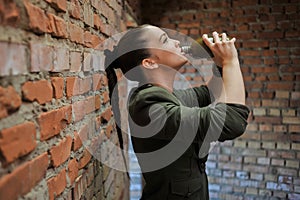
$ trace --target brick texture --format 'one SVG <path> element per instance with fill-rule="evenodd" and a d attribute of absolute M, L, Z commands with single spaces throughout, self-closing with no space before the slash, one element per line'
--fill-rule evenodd
<path fill-rule="evenodd" d="M 195 39 L 205 33 L 210 34 L 214 31 L 226 31 L 230 37 L 237 37 L 236 45 L 238 48 L 240 61 L 245 83 L 247 99 L 247 104 L 250 108 L 251 114 L 248 120 L 249 124 L 246 133 L 232 143 L 221 143 L 214 147 L 210 154 L 207 169 L 210 185 L 210 199 L 259 199 L 263 198 L 294 199 L 299 198 L 299 183 L 292 182 L 293 179 L 299 179 L 299 150 L 297 145 L 300 140 L 299 133 L 299 83 L 299 49 L 299 27 L 295 25 L 299 22 L 299 3 L 295 1 L 251 1 L 247 0 L 217 1 L 162 1 L 156 0 L 154 1 L 141 1 L 141 17 L 142 23 L 148 23 L 175 30 L 188 35 Z M 203 84 L 199 73 L 187 66 L 180 71 L 192 85 L 199 85 Z"/>
<path fill-rule="evenodd" d="M 51 85 L 48 81 L 44 80 L 40 80 L 38 81 L 34 81 L 26 82 L 22 87 L 22 91 L 25 99 L 32 101 L 37 100 L 38 103 L 43 104 L 52 100 L 53 93 L 53 89 Z"/>
<path fill-rule="evenodd" d="M 54 177 L 50 178 L 47 182 L 49 194 L 49 199 L 51 200 L 55 199 L 55 197 L 59 196 L 64 190 L 67 184 L 66 177 L 66 171 L 64 168 L 59 174 Z"/>
<path fill-rule="evenodd" d="M 131 7 L 127 3 L 119 0 L 108 1 L 104 0 L 45 0 L 41 1 L 31 0 L 0 0 L 0 161 L 0 200 L 8 199 L 12 200 L 23 199 L 118 199 L 122 200 L 129 199 L 129 183 L 125 173 L 120 172 L 118 177 L 108 180 L 114 187 L 109 188 L 104 192 L 103 185 L 106 181 L 102 173 L 104 166 L 98 155 L 93 155 L 104 143 L 104 133 L 109 122 L 109 134 L 115 144 L 118 145 L 116 130 L 113 125 L 114 122 L 108 95 L 108 87 L 104 64 L 103 41 L 114 34 L 126 30 L 126 15 L 133 15 L 129 11 Z M 123 160 L 114 157 L 114 153 L 108 152 L 103 158 L 123 162 Z M 106 122 L 100 118 L 105 115 Z M 128 139 L 124 139 L 126 148 Z M 122 10 L 126 3 L 126 10 Z"/>
<path fill-rule="evenodd" d="M 44 178 L 45 178 L 46 172 L 48 165 L 48 158 L 47 153 L 44 153 L 39 156 L 30 161 L 29 161 L 15 169 L 12 173 L 8 174 L 1 178 L 0 183 L 0 199 L 17 199 L 18 197 L 27 193 L 39 182 Z"/>
<path fill-rule="evenodd" d="M 22 124 L 9 128 L 1 130 L 0 135 L 0 148 L 2 155 L 8 163 L 13 161 L 19 157 L 20 157 L 29 153 L 35 149 L 36 145 L 36 128 L 33 122 L 27 122 L 23 124 Z"/>
<path fill-rule="evenodd" d="M 16 111 L 20 107 L 22 103 L 21 98 L 20 96 L 12 86 L 7 86 L 9 87 L 4 88 L 0 86 L 0 119 L 8 116 L 9 113 L 12 113 Z"/>

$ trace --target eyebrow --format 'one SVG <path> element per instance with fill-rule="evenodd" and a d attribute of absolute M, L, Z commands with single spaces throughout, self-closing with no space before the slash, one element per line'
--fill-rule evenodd
<path fill-rule="evenodd" d="M 162 41 L 160 40 L 164 37 L 163 36 L 167 37 L 167 35 L 168 34 L 164 33 L 160 36 L 159 40 Z"/>

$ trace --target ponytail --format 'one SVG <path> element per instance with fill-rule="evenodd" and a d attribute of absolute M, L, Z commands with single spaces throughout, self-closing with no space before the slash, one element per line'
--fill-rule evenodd
<path fill-rule="evenodd" d="M 124 150 L 124 141 L 122 136 L 121 121 L 121 117 L 119 103 L 119 94 L 118 87 L 117 82 L 118 84 L 118 79 L 115 71 L 119 66 L 119 59 L 112 60 L 113 57 L 112 54 L 115 53 L 108 50 L 103 51 L 106 58 L 105 59 L 105 69 L 108 80 L 108 86 L 109 92 L 110 102 L 112 106 L 112 109 L 116 123 L 116 125 L 117 133 L 122 155 L 124 162 L 125 167 L 127 172 L 127 175 L 130 179 L 129 175 L 125 157 L 123 150 Z M 113 92 L 114 94 L 114 98 L 112 98 Z"/>

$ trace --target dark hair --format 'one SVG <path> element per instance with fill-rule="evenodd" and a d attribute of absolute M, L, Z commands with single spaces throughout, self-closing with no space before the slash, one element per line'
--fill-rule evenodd
<path fill-rule="evenodd" d="M 121 118 L 119 104 L 119 100 L 118 89 L 117 85 L 118 79 L 114 69 L 120 69 L 126 78 L 130 80 L 135 81 L 141 82 L 144 77 L 144 75 L 140 67 L 142 60 L 150 56 L 149 50 L 145 48 L 132 48 L 132 44 L 128 49 L 128 43 L 133 37 L 137 45 L 140 42 L 146 42 L 144 41 L 138 41 L 140 37 L 139 36 L 144 32 L 143 28 L 149 25 L 144 25 L 137 28 L 129 30 L 126 34 L 122 37 L 117 46 L 114 46 L 113 51 L 107 50 L 104 51 L 105 59 L 105 69 L 108 80 L 108 84 L 110 101 L 116 122 L 117 133 L 121 149 L 123 150 L 123 140 L 121 126 Z M 126 166 L 125 158 L 122 150 L 122 155 Z M 131 69 L 135 69 L 133 73 L 129 73 Z M 114 99 L 111 98 L 114 93 Z"/>

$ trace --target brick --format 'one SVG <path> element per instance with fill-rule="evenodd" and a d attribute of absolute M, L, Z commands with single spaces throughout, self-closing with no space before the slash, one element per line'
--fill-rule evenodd
<path fill-rule="evenodd" d="M 72 190 L 72 197 L 75 199 L 82 199 L 82 196 L 85 191 L 86 187 L 84 187 L 84 177 L 81 175 L 76 179 L 74 188 Z"/>
<path fill-rule="evenodd" d="M 98 14 L 94 14 L 94 27 L 99 30 L 101 30 L 102 26 L 103 26 L 103 22 L 99 15 Z"/>
<path fill-rule="evenodd" d="M 261 158 L 257 158 L 257 164 L 265 165 L 269 165 L 270 163 L 270 158 L 269 158 L 259 157 Z"/>
<path fill-rule="evenodd" d="M 88 3 L 84 3 L 83 6 L 83 19 L 84 23 L 92 27 L 94 26 L 94 17 L 92 8 Z"/>
<path fill-rule="evenodd" d="M 79 169 L 81 169 L 85 167 L 90 161 L 92 157 L 91 153 L 86 149 L 85 149 L 82 156 L 79 161 Z"/>
<path fill-rule="evenodd" d="M 81 15 L 81 8 L 80 4 L 78 0 L 71 0 L 70 3 L 69 10 L 70 16 L 76 19 L 80 19 Z"/>
<path fill-rule="evenodd" d="M 281 99 L 288 99 L 290 94 L 290 92 L 286 91 L 275 91 L 275 97 Z"/>
<path fill-rule="evenodd" d="M 299 168 L 299 161 L 297 160 L 286 160 L 286 166 L 290 168 L 300 169 Z"/>
<path fill-rule="evenodd" d="M 0 119 L 3 118 L 7 117 L 8 115 L 8 113 L 5 107 L 1 104 L 0 105 Z"/>
<path fill-rule="evenodd" d="M 94 96 L 90 96 L 86 98 L 85 103 L 85 110 L 86 114 L 88 114 L 96 110 L 95 103 L 95 98 Z"/>
<path fill-rule="evenodd" d="M 71 122 L 72 113 L 72 109 L 71 106 L 66 106 L 61 108 L 44 113 L 40 114 L 38 118 L 38 122 L 40 126 L 40 136 L 42 141 L 50 138 L 60 133 L 66 126 L 68 124 Z"/>
<path fill-rule="evenodd" d="M 282 175 L 293 176 L 297 176 L 297 170 L 299 168 L 298 166 L 297 169 L 282 168 L 281 167 L 277 167 L 278 174 Z"/>
<path fill-rule="evenodd" d="M 70 180 L 70 186 L 71 184 L 72 186 L 75 181 L 78 175 L 79 169 L 78 163 L 76 159 L 73 159 L 69 161 L 68 166 L 68 176 Z"/>
<path fill-rule="evenodd" d="M 276 149 L 290 150 L 290 143 L 277 142 Z"/>
<path fill-rule="evenodd" d="M 278 190 L 289 191 L 291 190 L 291 186 L 286 184 L 280 183 L 271 182 L 267 182 L 266 184 L 266 188 L 272 190 Z M 287 196 L 283 193 L 279 195 L 274 192 L 274 196 L 279 197 L 285 198 L 283 197 Z"/>
<path fill-rule="evenodd" d="M 86 103 L 85 100 L 80 100 L 82 101 L 78 101 L 72 104 L 72 108 L 74 117 L 74 122 L 77 122 L 83 119 L 86 113 L 85 107 Z"/>
<path fill-rule="evenodd" d="M 101 121 L 101 116 L 99 116 L 95 117 L 95 119 L 96 131 L 100 131 L 99 132 L 101 131 L 99 130 L 101 126 L 102 122 Z"/>
<path fill-rule="evenodd" d="M 73 147 L 72 146 L 73 151 L 77 151 L 81 146 L 82 148 L 82 142 L 81 137 L 78 132 L 74 132 Z"/>
<path fill-rule="evenodd" d="M 81 52 L 70 52 L 70 71 L 73 72 L 78 72 L 82 70 L 82 61 Z"/>
<path fill-rule="evenodd" d="M 85 124 L 80 128 L 79 132 L 76 132 L 73 142 L 73 150 L 75 151 L 79 149 L 82 145 L 82 144 L 88 140 L 89 130 L 89 128 L 87 124 Z"/>
<path fill-rule="evenodd" d="M 106 126 L 105 133 L 108 139 L 109 137 L 110 139 L 111 134 L 113 130 L 113 128 L 112 124 L 109 124 Z"/>
<path fill-rule="evenodd" d="M 102 41 L 101 41 L 100 37 L 99 37 L 96 35 L 89 33 L 91 32 L 85 31 L 84 34 L 84 45 L 87 47 L 94 48 L 98 48 L 96 47 L 100 46 Z"/>
<path fill-rule="evenodd" d="M 84 44 L 83 29 L 80 27 L 74 24 L 70 23 L 68 25 L 69 29 L 68 27 L 69 33 L 69 37 L 72 42 L 75 42 L 80 44 Z"/>
<path fill-rule="evenodd" d="M 238 147 L 245 148 L 246 146 L 246 141 L 236 140 L 234 142 L 234 147 Z"/>
<path fill-rule="evenodd" d="M 29 26 L 34 32 L 39 33 L 46 33 L 50 32 L 50 24 L 48 18 L 45 13 L 42 9 L 29 3 L 28 0 L 24 0 L 24 4 L 28 15 L 29 17 Z"/>
<path fill-rule="evenodd" d="M 52 200 L 53 200 L 63 192 L 66 187 L 67 183 L 66 178 L 66 170 L 64 169 L 62 170 L 61 170 L 57 176 L 50 178 L 47 182 L 49 195 L 49 199 Z"/>
<path fill-rule="evenodd" d="M 103 52 L 95 51 L 92 54 L 92 67 L 94 70 L 95 71 L 105 71 L 104 64 L 105 57 Z"/>
<path fill-rule="evenodd" d="M 92 65 L 91 61 L 92 63 L 91 57 L 92 59 L 91 53 L 85 52 L 84 52 L 83 67 L 83 71 L 87 72 L 92 70 Z M 93 76 L 94 78 L 94 75 Z"/>
<path fill-rule="evenodd" d="M 67 97 L 75 96 L 78 95 L 83 94 L 91 90 L 92 84 L 92 79 L 91 77 L 87 77 L 82 79 L 75 77 L 67 77 L 66 82 L 67 87 L 66 90 Z"/>
<path fill-rule="evenodd" d="M 109 102 L 109 100 L 110 100 L 108 91 L 104 91 L 106 92 L 103 92 L 102 97 L 103 95 L 103 102 L 102 100 L 103 104 L 105 104 Z"/>
<path fill-rule="evenodd" d="M 10 43 L 0 42 L 0 76 L 14 75 L 23 74 L 27 73 L 27 67 L 26 50 L 26 46 L 20 44 Z"/>
<path fill-rule="evenodd" d="M 256 188 L 246 188 L 246 194 L 253 195 L 257 195 L 258 193 L 258 189 Z"/>
<path fill-rule="evenodd" d="M 250 179 L 258 180 L 262 181 L 263 179 L 263 174 L 258 173 L 254 173 L 250 172 Z"/>
<path fill-rule="evenodd" d="M 299 199 L 300 199 L 300 194 L 298 193 L 289 192 L 288 195 L 288 199 L 296 199 L 294 200 Z M 297 191 L 296 189 L 295 191 Z M 298 191 L 299 191 L 299 190 L 298 189 Z"/>
<path fill-rule="evenodd" d="M 291 99 L 300 99 L 300 92 L 292 92 L 291 95 Z"/>
<path fill-rule="evenodd" d="M 262 108 L 254 108 L 253 111 L 253 115 L 256 116 L 262 116 L 266 115 L 266 109 Z"/>
<path fill-rule="evenodd" d="M 298 117 L 285 117 L 284 115 L 283 119 L 283 123 L 286 124 L 300 124 L 300 118 Z"/>
<path fill-rule="evenodd" d="M 256 149 L 260 149 L 261 145 L 261 142 L 253 141 L 248 141 L 248 148 Z"/>
<path fill-rule="evenodd" d="M 273 126 L 274 132 L 283 132 L 281 133 L 287 132 L 287 126 L 283 125 L 275 125 Z"/>
<path fill-rule="evenodd" d="M 106 123 L 109 122 L 112 116 L 112 108 L 110 107 L 106 109 L 101 115 L 101 121 L 102 123 Z"/>
<path fill-rule="evenodd" d="M 247 164 L 248 165 L 244 164 L 243 166 L 243 170 L 246 171 L 258 173 L 267 173 L 269 170 L 269 166 L 265 165 L 267 166 L 260 166 L 256 165 L 256 163 L 251 164 L 253 165 Z"/>
<path fill-rule="evenodd" d="M 293 83 L 287 82 L 276 83 L 268 82 L 267 85 L 267 89 L 271 89 L 282 90 L 292 90 L 293 88 Z"/>
<path fill-rule="evenodd" d="M 259 130 L 262 131 L 267 132 L 272 131 L 272 129 L 273 125 L 271 124 L 259 124 Z"/>
<path fill-rule="evenodd" d="M 101 96 L 99 95 L 95 95 L 95 108 L 96 110 L 100 109 L 101 105 L 102 101 L 101 103 Z"/>
<path fill-rule="evenodd" d="M 245 130 L 250 131 L 257 131 L 258 129 L 258 125 L 256 124 L 248 124 L 247 129 Z"/>
<path fill-rule="evenodd" d="M 1 15 L 0 24 L 3 25 L 8 25 L 13 26 L 15 27 L 19 25 L 20 21 L 20 11 L 15 2 L 11 1 L 6 1 L 5 3 L 3 2 L 0 3 L 4 4 L 0 6 L 0 11 Z"/>
<path fill-rule="evenodd" d="M 275 144 L 276 143 L 272 142 L 263 141 L 262 146 L 262 148 L 267 149 L 275 149 Z"/>
<path fill-rule="evenodd" d="M 269 153 L 269 157 L 276 158 L 283 158 L 294 159 L 295 157 L 295 152 L 291 151 L 287 151 L 277 150 L 276 151 L 270 150 Z"/>
<path fill-rule="evenodd" d="M 31 66 L 30 71 L 33 72 L 48 71 L 52 71 L 53 69 L 53 48 L 45 44 L 37 42 L 30 42 L 31 60 Z"/>
<path fill-rule="evenodd" d="M 57 10 L 60 11 L 66 12 L 67 8 L 67 1 L 65 0 L 46 0 L 49 4 Z"/>
<path fill-rule="evenodd" d="M 65 21 L 61 18 L 52 14 L 48 13 L 47 16 L 49 21 L 50 29 L 49 31 L 53 36 L 61 38 L 68 38 L 67 25 Z"/>
<path fill-rule="evenodd" d="M 264 41 L 262 40 L 260 41 L 249 41 L 243 42 L 243 47 L 246 48 L 260 48 L 267 47 L 269 46 L 269 42 L 268 41 Z"/>
<path fill-rule="evenodd" d="M 287 108 L 288 106 L 288 102 L 289 104 L 288 100 L 282 99 L 278 100 L 264 99 L 262 101 L 262 106 L 273 107 L 279 108 L 277 107 Z"/>
<path fill-rule="evenodd" d="M 65 71 L 70 69 L 69 58 L 70 58 L 70 54 L 68 50 L 66 48 L 54 47 L 54 65 L 53 72 L 60 72 Z"/>
<path fill-rule="evenodd" d="M 280 110 L 278 109 L 270 109 L 269 111 L 269 115 L 272 116 L 280 116 Z"/>
<path fill-rule="evenodd" d="M 96 74 L 93 74 L 93 91 L 97 91 L 101 89 L 102 87 L 102 81 L 101 77 L 104 76 L 98 73 L 94 73 Z"/>
<path fill-rule="evenodd" d="M 279 117 L 269 117 L 261 116 L 257 116 L 256 115 L 255 120 L 257 123 L 262 123 L 281 124 L 282 119 Z"/>
<path fill-rule="evenodd" d="M 94 168 L 95 168 L 95 164 L 94 163 L 90 163 L 92 164 L 89 164 L 87 171 L 87 185 L 90 186 L 93 182 L 95 180 L 95 176 L 97 172 L 96 172 Z"/>
<path fill-rule="evenodd" d="M 54 91 L 54 98 L 59 99 L 63 97 L 64 85 L 64 81 L 62 77 L 51 77 L 51 80 Z"/>
<path fill-rule="evenodd" d="M 1 130 L 0 135 L 0 150 L 2 155 L 7 163 L 9 163 L 15 160 L 20 157 L 25 155 L 31 152 L 35 149 L 36 145 L 36 128 L 33 122 L 27 122 L 13 127 Z"/>
<path fill-rule="evenodd" d="M 44 104 L 51 101 L 52 99 L 53 93 L 53 89 L 51 84 L 46 80 L 40 80 L 38 81 L 31 81 L 25 82 L 22 86 L 23 97 L 27 100 L 31 101 L 35 101 L 35 100 L 40 104 Z"/>
<path fill-rule="evenodd" d="M 287 108 L 282 110 L 282 115 L 285 116 L 295 116 L 296 114 L 295 115 L 296 111 L 295 110 L 290 108 Z"/>
<path fill-rule="evenodd" d="M 291 150 L 296 150 L 300 151 L 300 143 L 292 143 L 292 147 Z M 300 185 L 300 184 L 299 183 L 299 185 Z"/>
<path fill-rule="evenodd" d="M 68 136 L 62 140 L 58 145 L 54 146 L 50 149 L 51 160 L 54 167 L 57 167 L 66 161 L 69 157 L 71 152 L 72 142 L 72 138 L 69 136 Z"/>
<path fill-rule="evenodd" d="M 47 153 L 44 153 L 40 155 L 20 166 L 19 166 L 15 169 L 9 174 L 2 176 L 0 180 L 0 199 L 18 199 L 18 197 L 28 193 L 31 189 L 35 186 L 45 177 L 48 166 L 48 158 Z"/>
<path fill-rule="evenodd" d="M 8 88 L 4 88 L 0 86 L 0 109 L 1 107 L 0 119 L 8 116 L 8 113 L 10 113 L 15 111 L 20 107 L 22 103 L 21 98 L 14 88 L 11 86 L 6 87 Z"/>
<path fill-rule="evenodd" d="M 296 99 L 298 100 L 290 100 L 290 107 L 298 107 L 300 104 L 300 99 Z"/>
<path fill-rule="evenodd" d="M 221 169 L 236 170 L 241 170 L 242 168 L 241 164 L 239 163 L 235 163 L 225 162 L 227 163 L 223 162 L 219 162 L 218 165 L 219 168 Z"/>

